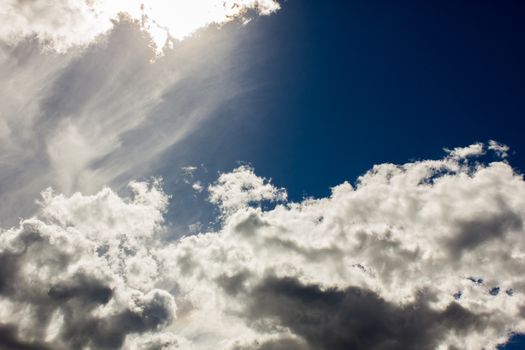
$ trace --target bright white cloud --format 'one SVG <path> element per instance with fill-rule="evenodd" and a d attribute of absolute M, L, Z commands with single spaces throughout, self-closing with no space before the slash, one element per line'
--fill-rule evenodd
<path fill-rule="evenodd" d="M 279 3 L 274 0 L 136 0 L 117 1 L 111 0 L 72 0 L 58 1 L 34 0 L 30 1 L 6 0 L 0 10 L 0 39 L 13 43 L 29 36 L 35 36 L 52 48 L 62 51 L 72 46 L 88 44 L 112 27 L 112 21 L 123 14 L 141 23 L 143 28 L 151 35 L 157 48 L 162 49 L 169 37 L 184 39 L 200 28 L 213 24 L 221 24 L 249 16 L 250 11 L 263 15 L 271 14 L 279 9 Z"/>
<path fill-rule="evenodd" d="M 476 143 L 465 147 L 457 147 L 451 150 L 445 149 L 449 154 L 451 157 L 459 159 L 462 158 L 473 157 L 481 155 L 484 153 L 484 145 L 481 143 Z"/>
<path fill-rule="evenodd" d="M 251 203 L 266 201 L 281 201 L 286 200 L 287 195 L 285 190 L 276 188 L 270 183 L 264 179 L 257 176 L 249 166 L 241 166 L 228 173 L 221 174 L 215 184 L 209 186 L 210 202 L 219 205 L 224 211 L 228 212 L 235 211 Z"/>
<path fill-rule="evenodd" d="M 513 332 L 524 332 L 525 282 L 522 272 L 525 267 L 525 180 L 505 162 L 471 163 L 460 156 L 397 165 L 381 163 L 360 178 L 354 187 L 346 182 L 334 188 L 330 197 L 278 205 L 269 211 L 249 204 L 272 199 L 284 200 L 284 194 L 245 166 L 223 175 L 209 188 L 211 200 L 223 208 L 223 225 L 218 231 L 185 237 L 175 242 L 164 241 L 162 219 L 168 198 L 156 184 L 134 183 L 132 198 L 121 198 L 107 188 L 94 196 L 75 194 L 69 197 L 45 191 L 40 214 L 0 234 L 0 316 L 10 323 L 2 325 L 3 341 L 19 342 L 20 346 L 59 349 L 90 347 L 100 349 L 286 349 L 312 350 L 357 348 L 362 349 L 493 349 Z"/>

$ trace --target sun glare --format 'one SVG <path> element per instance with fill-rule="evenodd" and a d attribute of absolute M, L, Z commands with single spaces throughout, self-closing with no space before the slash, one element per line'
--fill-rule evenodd
<path fill-rule="evenodd" d="M 109 19 L 114 18 L 120 13 L 124 13 L 135 19 L 140 20 L 153 39 L 158 49 L 162 49 L 170 37 L 179 40 L 186 38 L 200 28 L 213 24 L 222 24 L 237 19 L 246 20 L 247 11 L 254 11 L 262 15 L 268 15 L 278 10 L 280 6 L 278 2 L 274 0 L 167 0 L 131 0 L 123 1 L 93 0 L 86 3 L 93 15 L 98 19 L 104 18 Z M 107 25 L 107 22 L 102 24 Z"/>

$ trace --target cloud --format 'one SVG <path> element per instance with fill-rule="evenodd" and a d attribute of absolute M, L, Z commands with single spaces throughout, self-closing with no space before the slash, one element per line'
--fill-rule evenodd
<path fill-rule="evenodd" d="M 35 213 L 34 199 L 42 189 L 50 186 L 67 195 L 80 191 L 85 194 L 94 194 L 107 185 L 120 192 L 131 179 L 144 179 L 160 172 L 162 157 L 175 148 L 179 151 L 197 129 L 216 115 L 222 106 L 247 88 L 240 78 L 244 70 L 253 63 L 251 59 L 239 59 L 239 49 L 246 31 L 238 30 L 242 21 L 258 15 L 268 15 L 278 10 L 278 3 L 270 0 L 251 0 L 145 1 L 67 0 L 58 2 L 9 0 L 0 9 L 0 119 L 0 196 L 11 205 L 0 207 L 0 227 L 8 227 Z M 169 33 L 172 48 L 161 51 Z M 176 41 L 198 29 L 202 28 L 189 40 Z M 174 168 L 185 165 L 170 161 Z"/>
<path fill-rule="evenodd" d="M 275 187 L 264 179 L 257 176 L 249 166 L 241 166 L 228 173 L 221 174 L 216 182 L 208 187 L 210 195 L 209 199 L 211 203 L 219 205 L 223 210 L 228 212 L 238 210 L 251 203 L 266 201 L 284 201 L 287 197 L 286 191 Z"/>
<path fill-rule="evenodd" d="M 420 349 L 494 349 L 514 332 L 525 332 L 524 256 L 525 182 L 505 160 L 485 163 L 468 152 L 439 159 L 400 164 L 378 164 L 352 184 L 345 183 L 333 188 L 330 197 L 286 203 L 283 191 L 244 166 L 222 175 L 209 187 L 210 199 L 221 209 L 221 226 L 217 231 L 190 235 L 171 242 L 163 219 L 168 200 L 159 183 L 131 183 L 132 195 L 124 198 L 107 189 L 93 195 L 61 195 L 50 190 L 43 192 L 39 214 L 0 234 L 0 319 L 0 347 L 71 349 L 86 346 L 99 349 L 221 349 L 225 350 Z M 264 206 L 259 202 L 280 199 L 274 207 Z"/>
<path fill-rule="evenodd" d="M 112 21 L 124 14 L 134 20 L 140 21 L 142 29 L 151 36 L 156 47 L 160 50 L 164 47 L 169 38 L 184 39 L 198 29 L 213 24 L 223 24 L 237 19 L 248 20 L 250 12 L 262 15 L 268 15 L 280 9 L 278 2 L 273 0 L 199 0 L 183 1 L 153 0 L 130 0 L 118 3 L 110 0 L 69 0 L 51 3 L 41 0 L 32 1 L 14 0 L 7 0 L 0 11 L 0 40 L 13 44 L 33 35 L 50 48 L 63 52 L 72 46 L 87 45 L 112 28 Z"/>
<path fill-rule="evenodd" d="M 199 193 L 203 191 L 204 189 L 204 188 L 201 182 L 199 181 L 196 182 L 192 184 L 192 189 Z"/>
<path fill-rule="evenodd" d="M 35 213 L 34 199 L 42 189 L 51 186 L 62 193 L 69 195 L 77 191 L 87 194 L 93 194 L 107 185 L 119 191 L 132 179 L 145 178 L 155 173 L 162 155 L 176 145 L 180 145 L 203 123 L 212 118 L 223 104 L 242 90 L 236 78 L 239 68 L 230 58 L 240 44 L 239 33 L 233 26 L 217 30 L 210 29 L 192 40 L 179 43 L 152 65 L 150 61 L 154 54 L 149 46 L 151 38 L 141 30 L 140 23 L 122 17 L 104 37 L 83 49 L 73 48 L 62 54 L 51 51 L 42 52 L 37 39 L 27 39 L 12 47 L 0 42 L 0 78 L 4 82 L 0 88 L 0 184 L 0 196 L 12 205 L 0 207 L 0 225 L 5 227 L 15 224 L 19 217 L 26 217 Z M 209 63 L 208 57 L 214 57 L 214 64 Z"/>
<path fill-rule="evenodd" d="M 481 143 L 476 143 L 465 147 L 457 147 L 452 150 L 445 149 L 445 151 L 447 151 L 451 157 L 459 159 L 466 158 L 472 156 L 478 156 L 483 154 L 484 152 L 484 145 Z"/>
<path fill-rule="evenodd" d="M 506 145 L 496 142 L 498 141 L 490 140 L 489 143 L 488 149 L 489 149 L 497 153 L 500 157 L 504 158 L 508 157 L 508 152 L 510 148 Z"/>
<path fill-rule="evenodd" d="M 0 273 L 0 299 L 2 319 L 7 320 L 0 338 L 0 347 L 27 349 L 33 348 L 74 349 L 88 346 L 99 349 L 113 349 L 122 347 L 127 334 L 161 330 L 175 318 L 176 306 L 173 295 L 166 291 L 148 286 L 149 276 L 158 273 L 156 269 L 133 269 L 134 262 L 157 264 L 147 252 L 147 243 L 160 228 L 161 214 L 166 202 L 166 197 L 154 184 L 147 188 L 144 184 L 132 184 L 135 197 L 125 200 L 117 196 L 109 190 L 105 190 L 94 196 L 85 197 L 78 194 L 68 198 L 48 191 L 43 195 L 41 218 L 25 220 L 17 227 L 1 233 L 0 258 L 2 265 Z"/>
<path fill-rule="evenodd" d="M 484 316 L 471 313 L 453 301 L 443 310 L 432 310 L 424 300 L 398 305 L 386 302 L 373 292 L 350 286 L 344 290 L 330 289 L 324 290 L 317 285 L 303 285 L 294 278 L 282 278 L 268 277 L 260 282 L 250 293 L 247 317 L 265 331 L 270 331 L 265 324 L 259 325 L 261 318 L 275 319 L 280 324 L 307 341 L 307 347 L 297 340 L 295 346 L 299 348 L 340 350 L 347 349 L 435 349 L 446 332 L 453 331 L 459 334 L 468 334 L 470 330 L 484 328 Z M 252 347 L 258 349 L 269 345 Z"/>

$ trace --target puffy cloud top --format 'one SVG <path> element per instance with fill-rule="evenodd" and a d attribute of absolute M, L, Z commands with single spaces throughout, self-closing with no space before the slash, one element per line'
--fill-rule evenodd
<path fill-rule="evenodd" d="M 506 146 L 492 144 L 456 149 L 441 160 L 425 160 L 400 165 L 378 164 L 354 184 L 344 183 L 334 188 L 330 197 L 294 203 L 285 202 L 285 194 L 245 166 L 223 175 L 208 188 L 211 201 L 223 207 L 221 229 L 184 237 L 172 243 L 165 240 L 162 217 L 168 199 L 157 184 L 134 183 L 134 196 L 124 199 L 108 189 L 92 196 L 77 194 L 67 197 L 46 190 L 39 214 L 0 234 L 0 318 L 0 347 L 51 349 L 222 349 L 226 350 L 281 349 L 305 350 L 370 349 L 494 349 L 514 332 L 525 332 L 525 280 L 522 273 L 525 267 L 525 182 L 504 159 L 485 164 L 474 157 L 488 151 L 498 152 Z M 253 202 L 277 199 L 283 201 L 272 209 L 247 205 Z"/>
<path fill-rule="evenodd" d="M 229 173 L 225 173 L 220 175 L 218 180 L 208 188 L 210 195 L 210 202 L 219 205 L 222 210 L 229 212 L 237 210 L 246 206 L 251 203 L 255 203 L 265 201 L 284 201 L 287 197 L 286 191 L 275 187 L 265 179 L 257 176 L 249 166 L 240 166 Z"/>

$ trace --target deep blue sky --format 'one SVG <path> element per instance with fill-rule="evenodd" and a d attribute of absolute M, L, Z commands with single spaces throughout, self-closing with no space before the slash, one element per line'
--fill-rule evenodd
<path fill-rule="evenodd" d="M 239 68 L 234 72 L 246 88 L 243 93 L 228 101 L 217 111 L 218 117 L 197 132 L 186 146 L 170 153 L 172 158 L 191 164 L 204 164 L 208 170 L 205 180 L 215 180 L 217 171 L 228 171 L 237 165 L 236 161 L 246 161 L 254 166 L 258 175 L 271 177 L 276 185 L 286 187 L 291 199 L 298 200 L 305 196 L 327 196 L 330 187 L 347 180 L 352 181 L 376 164 L 384 162 L 402 163 L 417 159 L 441 158 L 443 147 L 456 147 L 493 139 L 508 144 L 513 152 L 509 162 L 518 169 L 525 170 L 525 143 L 522 120 L 525 115 L 525 1 L 318 1 L 290 0 L 282 4 L 282 10 L 273 16 L 256 19 L 244 29 L 243 38 L 234 57 Z M 525 343 L 519 340 L 507 349 L 525 349 Z"/>
<path fill-rule="evenodd" d="M 522 136 L 522 119 L 525 114 L 525 19 L 525 3 L 518 1 L 311 1 L 288 0 L 276 15 L 257 19 L 247 27 L 235 59 L 239 60 L 239 74 L 248 88 L 244 93 L 229 101 L 217 112 L 220 116 L 197 133 L 188 149 L 188 163 L 205 164 L 212 172 L 230 170 L 238 160 L 250 162 L 259 174 L 273 178 L 275 183 L 287 188 L 292 198 L 327 195 L 330 187 L 347 180 L 351 181 L 375 164 L 383 162 L 403 163 L 410 160 L 442 157 L 442 147 L 455 147 L 492 139 L 508 144 L 514 152 L 510 161 L 516 167 L 525 169 L 525 142 Z M 207 147 L 195 157 L 194 147 Z M 173 154 L 180 159 L 186 157 L 183 150 Z"/>

